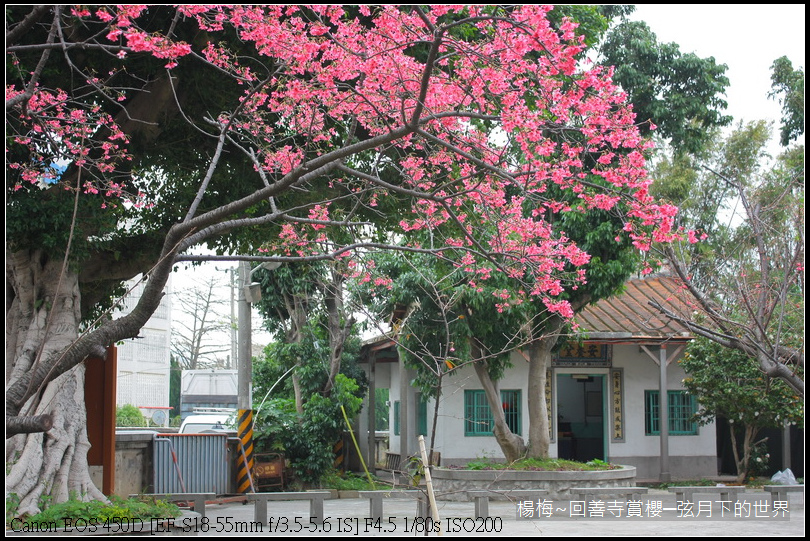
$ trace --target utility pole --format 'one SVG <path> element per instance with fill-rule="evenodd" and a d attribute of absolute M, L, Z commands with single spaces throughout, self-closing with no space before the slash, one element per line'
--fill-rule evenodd
<path fill-rule="evenodd" d="M 237 376 L 238 380 L 237 391 L 238 423 L 237 428 L 245 459 L 239 463 L 237 475 L 237 492 L 245 493 L 253 489 L 252 472 L 254 462 L 253 456 L 252 365 L 252 316 L 251 303 L 261 301 L 261 292 L 258 284 L 252 287 L 252 274 L 259 269 L 273 270 L 279 267 L 281 263 L 273 262 L 264 263 L 252 270 L 249 263 L 244 261 L 239 264 L 238 299 L 238 367 Z"/>
<path fill-rule="evenodd" d="M 219 267 L 215 267 L 217 271 L 225 272 L 229 274 L 230 299 L 230 328 L 231 350 L 227 365 L 227 369 L 238 369 L 238 364 L 237 329 L 235 287 L 236 289 L 236 274 L 238 269 L 233 267 L 224 269 L 220 269 Z"/>
<path fill-rule="evenodd" d="M 237 360 L 238 380 L 238 386 L 237 390 L 239 410 L 247 410 L 252 408 L 251 385 L 251 364 L 252 345 L 251 340 L 252 328 L 251 307 L 246 295 L 245 289 L 249 286 L 251 270 L 249 262 L 240 262 L 239 266 L 238 299 L 238 356 Z"/>
<path fill-rule="evenodd" d="M 228 368 L 237 368 L 238 364 L 237 357 L 237 327 L 235 309 L 235 276 L 237 269 L 235 268 L 228 269 L 230 280 L 230 324 L 231 346 L 231 354 Z"/>

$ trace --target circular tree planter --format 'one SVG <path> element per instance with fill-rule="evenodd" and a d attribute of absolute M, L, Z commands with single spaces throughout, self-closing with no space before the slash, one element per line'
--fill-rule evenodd
<path fill-rule="evenodd" d="M 635 486 L 636 468 L 632 466 L 622 466 L 618 469 L 595 471 L 546 471 L 490 470 L 466 470 L 439 468 L 432 468 L 431 475 L 434 489 L 438 494 L 439 499 L 455 501 L 467 501 L 466 490 L 477 490 L 506 491 L 520 489 L 547 489 L 549 499 L 571 499 L 571 488 L 616 487 Z M 497 493 L 491 499 L 498 500 Z"/>

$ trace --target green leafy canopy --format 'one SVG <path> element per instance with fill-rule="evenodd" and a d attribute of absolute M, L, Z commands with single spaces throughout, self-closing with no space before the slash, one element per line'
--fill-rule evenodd
<path fill-rule="evenodd" d="M 691 342 L 680 364 L 688 375 L 683 383 L 687 390 L 698 398 L 699 406 L 698 418 L 701 424 L 706 424 L 718 417 L 724 417 L 734 424 L 763 427 L 780 427 L 784 423 L 802 424 L 804 419 L 803 401 L 781 380 L 768 378 L 759 370 L 757 361 L 738 351 L 730 349 L 704 338 L 697 338 Z"/>

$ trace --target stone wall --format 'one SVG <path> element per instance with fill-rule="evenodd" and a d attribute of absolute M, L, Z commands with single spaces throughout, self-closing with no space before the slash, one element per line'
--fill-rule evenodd
<path fill-rule="evenodd" d="M 153 429 L 129 429 L 116 431 L 115 469 L 114 494 L 126 498 L 133 494 L 149 493 L 154 491 L 153 439 L 157 432 Z M 235 477 L 237 470 L 236 462 L 240 459 L 238 441 L 234 438 L 229 438 L 227 443 L 229 456 L 227 493 L 235 493 Z M 102 466 L 90 466 L 91 478 L 97 487 L 102 487 L 103 475 Z M 168 432 L 176 432 L 176 429 L 161 429 L 161 433 Z M 207 467 L 202 463 L 199 467 Z"/>
<path fill-rule="evenodd" d="M 600 471 L 547 471 L 461 470 L 438 468 L 431 470 L 433 485 L 438 499 L 454 501 L 468 501 L 466 490 L 479 490 L 504 491 L 519 489 L 544 489 L 549 491 L 547 498 L 558 500 L 571 500 L 571 488 L 600 487 L 616 487 L 635 486 L 636 470 L 633 466 L 625 466 L 620 469 Z M 493 493 L 491 500 L 508 499 Z"/>
<path fill-rule="evenodd" d="M 153 447 L 152 443 L 154 431 L 125 430 L 116 432 L 115 471 L 115 494 L 125 498 L 132 494 L 144 493 L 149 491 L 153 476 L 153 468 L 152 461 Z M 103 478 L 102 466 L 90 466 L 91 476 L 96 486 L 101 487 Z"/>
<path fill-rule="evenodd" d="M 703 478 L 715 478 L 718 474 L 718 459 L 716 455 L 709 455 L 705 456 L 669 456 L 669 469 L 672 479 L 695 480 Z M 617 463 L 636 466 L 638 478 L 644 480 L 658 480 L 660 475 L 660 457 L 644 457 L 635 456 L 631 457 L 610 457 Z"/>

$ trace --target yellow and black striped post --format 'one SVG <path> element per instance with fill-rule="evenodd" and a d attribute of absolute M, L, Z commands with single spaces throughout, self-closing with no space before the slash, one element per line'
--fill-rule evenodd
<path fill-rule="evenodd" d="M 238 435 L 244 455 L 239 462 L 239 466 L 237 472 L 237 492 L 242 493 L 253 492 L 252 476 L 254 467 L 253 436 L 253 411 L 250 409 L 244 410 L 240 409 L 238 423 Z"/>

